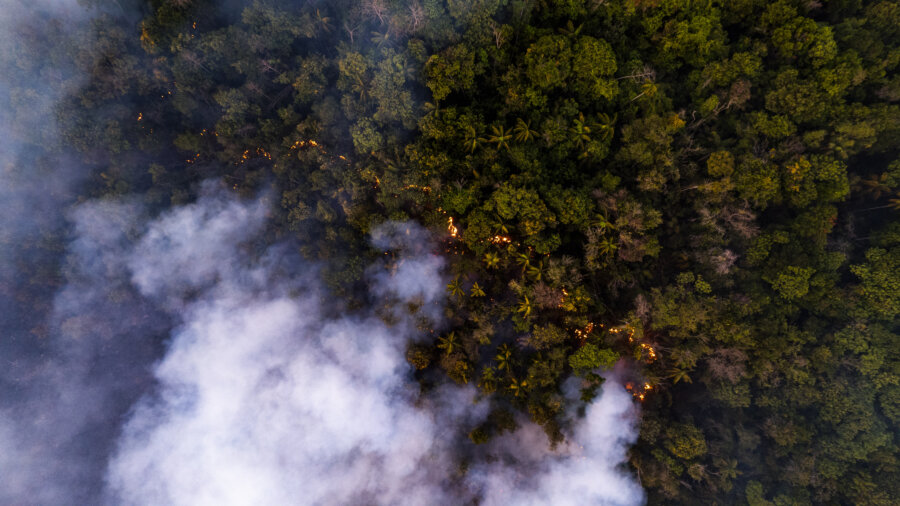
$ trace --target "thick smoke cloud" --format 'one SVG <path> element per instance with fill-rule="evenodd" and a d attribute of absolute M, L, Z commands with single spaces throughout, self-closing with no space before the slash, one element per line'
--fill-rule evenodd
<path fill-rule="evenodd" d="M 75 473 L 82 459 L 107 464 L 103 501 L 108 504 L 457 504 L 479 496 L 484 504 L 639 504 L 641 489 L 618 467 L 635 435 L 631 397 L 612 381 L 576 426 L 570 443 L 551 451 L 540 429 L 527 424 L 518 433 L 498 439 L 486 451 L 500 458 L 493 464 L 474 464 L 465 477 L 457 480 L 460 428 L 475 426 L 486 414 L 484 405 L 474 403 L 474 389 L 445 386 L 422 399 L 404 358 L 405 342 L 414 337 L 410 321 L 388 325 L 368 311 L 341 314 L 319 284 L 314 267 L 300 261 L 291 245 L 266 245 L 259 241 L 267 221 L 268 199 L 240 202 L 214 184 L 206 184 L 197 202 L 169 211 L 150 221 L 139 205 L 124 200 L 83 203 L 70 214 L 76 235 L 69 248 L 68 283 L 54 301 L 59 343 L 54 361 L 46 363 L 15 417 L 5 416 L 0 426 L 4 476 L 12 478 L 5 503 L 62 504 L 73 490 L 86 499 L 100 490 L 97 473 Z M 403 305 L 415 300 L 427 315 L 442 303 L 442 260 L 429 251 L 427 233 L 412 223 L 384 225 L 373 234 L 373 243 L 400 255 L 393 263 L 371 268 L 372 293 Z M 109 424 L 110 413 L 122 412 L 121 399 L 135 395 L 134 382 L 143 385 L 144 398 L 133 405 L 122 429 Z M 96 441 L 85 427 L 120 435 L 114 448 L 85 448 Z M 157 335 L 172 327 L 166 350 L 147 378 L 147 363 L 160 354 Z M 23 416 L 47 421 L 36 428 L 10 422 Z"/>
<path fill-rule="evenodd" d="M 37 343 L 32 348 L 18 349 L 6 346 L 3 395 L 0 399 L 0 451 L 4 456 L 0 469 L 4 483 L 0 490 L 0 504 L 89 504 L 97 500 L 109 453 L 113 446 L 121 418 L 140 394 L 153 386 L 149 366 L 162 350 L 161 342 L 168 327 L 168 318 L 133 290 L 128 279 L 128 270 L 120 254 L 128 245 L 140 222 L 140 208 L 126 203 L 98 202 L 71 212 L 76 238 L 70 243 L 64 271 L 67 283 L 52 300 L 52 307 L 44 321 L 44 337 L 8 333 L 3 336 L 6 341 L 29 338 Z"/>
<path fill-rule="evenodd" d="M 444 387 L 438 398 L 419 399 L 403 356 L 411 325 L 387 325 L 366 312 L 333 317 L 315 277 L 287 248 L 275 247 L 250 255 L 246 246 L 266 222 L 261 202 L 240 203 L 209 187 L 198 203 L 171 211 L 152 223 L 127 259 L 135 285 L 148 297 L 165 299 L 180 321 L 166 356 L 154 370 L 160 389 L 135 407 L 109 469 L 108 479 L 112 501 L 133 504 L 430 504 L 459 502 L 466 490 L 484 497 L 485 504 L 634 504 L 642 497 L 638 486 L 616 468 L 634 434 L 631 398 L 621 387 L 608 387 L 578 427 L 570 445 L 549 453 L 545 436 L 536 436 L 534 426 L 498 442 L 496 450 L 510 458 L 515 467 L 502 464 L 476 468 L 463 486 L 454 488 L 446 479 L 454 474 L 454 443 L 459 423 L 484 417 L 483 407 L 472 404 L 473 390 Z M 427 233 L 412 223 L 391 223 L 373 232 L 373 244 L 403 255 L 391 268 L 372 273 L 373 293 L 400 301 L 439 305 L 443 291 L 442 260 L 429 252 Z M 523 489 L 521 470 L 534 470 Z"/>
<path fill-rule="evenodd" d="M 27 289 L 44 302 L 53 294 L 34 286 L 27 276 L 58 260 L 58 255 L 43 246 L 62 233 L 64 207 L 72 198 L 72 190 L 85 173 L 71 158 L 53 148 L 59 143 L 53 108 L 66 91 L 74 88 L 81 81 L 69 61 L 52 62 L 52 56 L 58 45 L 72 39 L 67 27 L 78 24 L 83 15 L 75 9 L 75 1 L 65 2 L 12 0 L 4 3 L 0 13 L 0 100 L 0 214 L 3 218 L 0 222 L 0 331 L 9 336 L 31 331 L 49 308 L 49 304 L 23 304 L 19 294 Z M 0 352 L 23 349 L 25 338 L 15 339 L 10 337 L 0 344 Z"/>
<path fill-rule="evenodd" d="M 180 320 L 167 354 L 154 370 L 160 386 L 158 394 L 139 403 L 126 427 L 117 453 L 110 464 L 109 481 L 113 501 L 131 504 L 343 504 L 361 502 L 427 504 L 439 492 L 435 482 L 447 473 L 434 414 L 414 407 L 415 390 L 408 380 L 403 351 L 406 334 L 367 315 L 328 319 L 318 283 L 285 248 L 275 247 L 256 255 L 246 253 L 247 240 L 265 224 L 262 203 L 242 204 L 209 190 L 196 204 L 171 211 L 153 223 L 128 259 L 136 286 L 147 296 L 166 299 L 168 307 L 177 307 Z M 434 262 L 431 269 L 416 272 L 440 286 L 440 262 Z"/>
<path fill-rule="evenodd" d="M 634 443 L 637 433 L 635 408 L 630 394 L 610 377 L 596 400 L 587 407 L 585 417 L 577 421 L 568 441 L 552 451 L 548 451 L 544 434 L 533 425 L 528 425 L 494 443 L 503 460 L 498 464 L 476 468 L 472 474 L 472 480 L 484 484 L 484 505 L 514 504 L 519 505 L 625 505 L 641 503 L 643 492 L 632 476 L 623 469 L 628 446 Z M 535 470 L 527 474 L 520 473 L 520 469 Z"/>
<path fill-rule="evenodd" d="M 86 77 L 77 69 L 70 52 L 89 47 L 89 42 L 78 38 L 89 16 L 75 0 L 10 0 L 0 10 L 0 164 L 0 394 L 0 504 L 20 505 L 95 504 L 120 419 L 140 394 L 152 385 L 148 365 L 161 350 L 157 336 L 165 336 L 166 319 L 138 298 L 126 279 L 119 278 L 125 267 L 109 253 L 126 231 L 105 220 L 103 229 L 83 228 L 77 232 L 78 240 L 65 247 L 68 232 L 66 213 L 88 171 L 61 146 L 55 109 L 62 97 L 84 83 Z M 114 213 L 123 223 L 136 218 L 117 206 Z M 86 216 L 74 219 L 88 225 L 91 220 Z"/>
<path fill-rule="evenodd" d="M 0 504 L 27 505 L 112 504 L 158 505 L 252 504 L 464 504 L 636 504 L 642 501 L 640 489 L 621 468 L 626 448 L 636 435 L 631 398 L 611 380 L 574 430 L 569 444 L 551 451 L 541 430 L 529 424 L 479 450 L 493 457 L 492 464 L 474 463 L 464 475 L 458 466 L 466 431 L 486 416 L 484 403 L 476 403 L 474 389 L 445 385 L 423 397 L 404 359 L 406 341 L 421 338 L 407 310 L 412 305 L 439 327 L 445 285 L 443 260 L 432 252 L 428 232 L 410 223 L 388 223 L 373 232 L 372 245 L 393 252 L 366 272 L 372 298 L 394 305 L 390 326 L 366 308 L 349 313 L 322 288 L 313 265 L 300 261 L 293 244 L 266 244 L 263 235 L 271 205 L 267 196 L 241 202 L 214 184 L 205 185 L 197 202 L 154 217 L 136 200 L 97 200 L 70 207 L 88 170 L 53 146 L 59 141 L 53 117 L 58 100 L 82 81 L 75 68 L 55 61 L 50 52 L 72 43 L 66 32 L 89 19 L 73 0 L 12 1 L 0 15 L 0 117 L 0 371 Z M 53 279 L 47 286 L 33 286 L 34 279 Z"/>

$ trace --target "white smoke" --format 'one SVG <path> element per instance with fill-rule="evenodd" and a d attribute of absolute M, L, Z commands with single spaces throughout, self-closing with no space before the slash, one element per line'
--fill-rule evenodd
<path fill-rule="evenodd" d="M 284 247 L 248 255 L 247 243 L 266 222 L 261 202 L 241 203 L 208 188 L 198 203 L 171 211 L 152 223 L 128 259 L 136 286 L 149 297 L 168 299 L 168 307 L 178 307 L 182 322 L 175 331 L 167 355 L 155 368 L 160 391 L 135 406 L 108 472 L 109 494 L 116 503 L 156 505 L 343 504 L 441 504 L 458 502 L 461 493 L 449 486 L 448 477 L 455 473 L 452 446 L 459 421 L 484 416 L 483 407 L 472 405 L 473 390 L 444 388 L 439 396 L 451 398 L 452 405 L 419 399 L 403 356 L 410 326 L 386 324 L 369 314 L 328 318 L 329 308 L 315 277 L 300 270 L 286 274 L 278 265 L 298 263 Z M 496 465 L 473 468 L 464 487 L 484 497 L 485 504 L 637 504 L 642 496 L 639 487 L 618 467 L 625 459 L 625 449 L 635 436 L 631 398 L 621 387 L 608 386 L 577 429 L 571 444 L 551 452 L 543 435 L 535 437 L 533 425 L 495 444 L 530 473 L 524 477 L 516 466 Z M 427 233 L 414 224 L 387 224 L 372 233 L 375 245 L 405 254 L 394 269 L 371 273 L 375 294 L 437 305 L 443 294 L 442 260 L 429 252 Z"/>
<path fill-rule="evenodd" d="M 0 401 L 0 475 L 0 504 L 88 504 L 96 500 L 111 444 L 115 439 L 120 417 L 141 392 L 149 388 L 151 379 L 147 366 L 159 352 L 156 336 L 162 334 L 167 325 L 167 319 L 139 297 L 130 287 L 121 255 L 140 219 L 138 207 L 124 203 L 99 202 L 89 207 L 81 207 L 71 214 L 77 237 L 70 245 L 65 270 L 66 284 L 53 298 L 52 307 L 44 322 L 46 337 L 10 333 L 3 336 L 7 343 L 19 340 L 33 342 L 23 352 L 11 347 L 12 353 L 3 356 L 5 383 Z"/>
<path fill-rule="evenodd" d="M 631 395 L 617 382 L 607 380 L 598 397 L 587 409 L 585 417 L 577 421 L 569 439 L 555 450 L 547 450 L 545 435 L 532 424 L 512 434 L 503 436 L 496 444 L 506 459 L 499 464 L 485 466 L 472 473 L 473 481 L 482 483 L 484 492 L 483 503 L 488 506 L 510 504 L 523 505 L 600 505 L 619 506 L 639 504 L 643 502 L 643 491 L 624 467 L 627 457 L 627 449 L 637 438 L 636 415 Z M 521 469 L 529 470 L 529 474 L 521 473 Z"/>
<path fill-rule="evenodd" d="M 54 359 L 41 363 L 23 394 L 25 401 L 0 410 L 0 469 L 4 477 L 0 503 L 61 505 L 74 496 L 79 503 L 93 502 L 99 486 L 94 468 L 106 462 L 104 501 L 108 504 L 160 505 L 343 504 L 558 504 L 639 504 L 643 494 L 623 467 L 626 449 L 636 435 L 632 398 L 612 380 L 573 430 L 569 442 L 551 451 L 541 430 L 527 422 L 519 431 L 491 442 L 485 451 L 497 459 L 473 461 L 465 473 L 459 466 L 460 456 L 467 454 L 465 432 L 486 417 L 487 403 L 475 403 L 475 389 L 446 385 L 423 397 L 404 358 L 407 340 L 417 338 L 406 304 L 414 301 L 426 317 L 440 314 L 445 282 L 442 259 L 432 253 L 427 232 L 412 223 L 389 223 L 373 232 L 373 244 L 399 255 L 394 261 L 376 264 L 368 273 L 372 294 L 396 302 L 395 324 L 389 325 L 366 310 L 346 315 L 321 286 L 315 267 L 300 260 L 290 244 L 268 245 L 260 239 L 267 222 L 268 200 L 240 201 L 215 185 L 206 184 L 197 201 L 149 221 L 140 206 L 128 201 L 95 201 L 80 205 L 71 214 L 75 235 L 69 247 L 67 283 L 54 300 Z M 112 420 L 136 391 L 152 391 L 135 404 L 121 429 Z M 145 366 L 160 353 L 156 337 L 173 327 L 163 356 L 149 372 Z M 120 432 L 114 449 L 105 443 Z"/>
<path fill-rule="evenodd" d="M 483 504 L 638 504 L 643 495 L 622 467 L 626 448 L 636 435 L 631 399 L 611 383 L 574 429 L 570 444 L 551 452 L 542 433 L 532 424 L 491 444 L 489 452 L 504 457 L 499 463 L 472 465 L 464 476 L 458 465 L 460 434 L 486 416 L 484 403 L 474 404 L 474 389 L 444 386 L 423 399 L 403 357 L 407 339 L 420 339 L 409 320 L 389 326 L 368 310 L 342 315 L 339 301 L 331 301 L 316 277 L 316 267 L 299 260 L 292 245 L 260 245 L 269 207 L 266 197 L 245 203 L 208 184 L 198 201 L 151 220 L 137 202 L 101 200 L 80 205 L 67 215 L 74 226 L 59 290 L 48 289 L 46 310 L 18 301 L 19 286 L 30 282 L 22 269 L 55 262 L 34 259 L 39 243 L 52 234 L 64 234 L 64 213 L 86 171 L 63 157 L 36 160 L 37 147 L 58 141 L 53 112 L 60 97 L 84 81 L 77 68 L 58 68 L 48 74 L 36 66 L 69 40 L 63 37 L 50 48 L 41 34 L 57 33 L 89 18 L 74 0 L 14 1 L 0 10 L 0 99 L 0 335 L 0 504 L 29 505 L 98 504 L 101 493 L 108 504 L 460 504 L 479 496 Z M 403 302 L 415 303 L 426 318 L 439 319 L 446 280 L 442 277 L 443 260 L 431 252 L 428 233 L 415 225 L 393 223 L 373 231 L 373 244 L 401 255 L 389 271 L 380 262 L 367 273 L 373 296 L 398 301 L 395 316 L 408 314 Z"/>
<path fill-rule="evenodd" d="M 300 271 L 283 277 L 272 276 L 286 260 L 287 248 L 273 248 L 256 259 L 242 248 L 265 222 L 262 203 L 241 203 L 209 190 L 196 204 L 174 210 L 154 222 L 128 259 L 136 286 L 147 296 L 180 299 L 185 303 L 180 312 L 183 323 L 175 330 L 167 356 L 155 367 L 160 393 L 139 403 L 126 427 L 117 453 L 110 463 L 108 482 L 113 501 L 131 504 L 343 504 L 368 501 L 430 503 L 440 490 L 434 482 L 446 473 L 433 413 L 413 407 L 415 394 L 402 353 L 407 336 L 368 315 L 328 319 L 316 280 Z M 440 286 L 440 262 L 431 262 L 431 269 L 416 272 Z"/>

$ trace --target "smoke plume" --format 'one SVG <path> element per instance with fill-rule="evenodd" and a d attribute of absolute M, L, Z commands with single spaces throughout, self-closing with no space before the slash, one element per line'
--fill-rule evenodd
<path fill-rule="evenodd" d="M 0 436 L 13 480 L 11 501 L 35 494 L 40 481 L 58 484 L 59 495 L 31 496 L 36 504 L 59 504 L 67 489 L 82 487 L 87 498 L 97 476 L 60 477 L 78 468 L 79 451 L 95 452 L 95 460 L 108 459 L 103 497 L 108 504 L 450 504 L 480 496 L 485 504 L 636 504 L 642 499 L 640 489 L 619 467 L 635 434 L 631 397 L 612 381 L 575 427 L 570 443 L 551 451 L 544 436 L 532 425 L 492 443 L 489 452 L 501 457 L 495 464 L 475 464 L 458 483 L 459 427 L 471 426 L 485 415 L 470 389 L 446 386 L 422 399 L 404 358 L 405 344 L 415 331 L 410 321 L 388 324 L 366 310 L 345 314 L 328 297 L 317 278 L 315 266 L 304 263 L 290 244 L 265 245 L 259 239 L 266 224 L 268 200 L 238 201 L 215 184 L 206 184 L 196 203 L 173 209 L 150 221 L 141 207 L 131 202 L 99 201 L 79 205 L 71 214 L 76 234 L 69 248 L 68 283 L 56 298 L 54 312 L 60 331 L 59 350 L 37 375 L 36 400 L 52 392 L 54 398 L 28 402 L 28 416 L 46 419 L 46 426 L 27 429 L 3 419 Z M 442 261 L 425 246 L 428 233 L 411 223 L 389 223 L 373 232 L 373 244 L 401 252 L 392 268 L 375 266 L 369 276 L 375 296 L 439 307 L 442 302 Z M 122 429 L 109 425 L 120 383 L 130 396 L 139 384 L 145 396 L 132 406 Z M 91 423 L 119 435 L 114 450 L 89 450 Z M 172 328 L 163 356 L 152 368 L 152 382 L 145 371 L 159 348 L 149 344 L 165 324 Z M 59 462 L 52 473 L 40 471 L 44 459 Z M 31 441 L 48 438 L 56 444 L 45 447 Z M 63 455 L 53 453 L 62 447 L 73 447 Z M 25 440 L 25 450 L 10 441 Z M 104 368 L 88 371 L 99 360 Z"/>
<path fill-rule="evenodd" d="M 472 480 L 484 484 L 484 505 L 516 504 L 521 505 L 628 505 L 642 503 L 643 495 L 641 488 L 624 468 L 628 446 L 635 441 L 637 434 L 636 419 L 631 395 L 610 377 L 596 400 L 587 407 L 585 417 L 577 421 L 567 442 L 553 450 L 548 450 L 545 435 L 533 423 L 510 435 L 503 436 L 495 445 L 502 463 L 476 468 L 472 474 Z M 521 469 L 530 470 L 528 474 L 522 474 Z"/>
<path fill-rule="evenodd" d="M 287 247 L 275 246 L 256 253 L 247 252 L 248 242 L 266 223 L 261 202 L 240 203 L 209 187 L 196 204 L 171 211 L 153 222 L 127 258 L 135 285 L 145 296 L 166 301 L 178 322 L 165 358 L 154 368 L 159 390 L 136 405 L 110 464 L 108 479 L 113 501 L 132 504 L 428 504 L 457 502 L 461 493 L 446 481 L 453 473 L 455 427 L 462 420 L 482 416 L 470 390 L 445 387 L 439 396 L 453 398 L 453 407 L 430 398 L 419 399 L 402 351 L 413 327 L 402 323 L 390 325 L 367 313 L 331 316 L 312 267 L 306 267 Z M 514 456 L 514 463 L 536 471 L 528 480 L 536 486 L 523 488 L 515 466 L 486 466 L 471 473 L 467 488 L 484 497 L 485 504 L 583 504 L 631 504 L 641 497 L 640 490 L 617 468 L 634 433 L 630 396 L 619 387 L 609 387 L 578 426 L 572 443 L 550 453 L 545 439 L 535 438 L 531 427 L 507 441 L 498 442 L 498 451 Z M 388 223 L 373 232 L 373 244 L 406 254 L 392 269 L 372 274 L 372 291 L 379 296 L 434 305 L 441 302 L 442 261 L 427 250 L 427 232 L 411 223 Z"/>
<path fill-rule="evenodd" d="M 465 433 L 484 419 L 488 407 L 476 401 L 475 389 L 443 384 L 423 395 L 404 356 L 408 341 L 427 339 L 416 328 L 422 318 L 440 328 L 445 289 L 444 260 L 434 253 L 429 233 L 414 223 L 386 223 L 372 232 L 372 247 L 392 253 L 366 271 L 372 307 L 349 311 L 321 284 L 316 265 L 302 260 L 294 243 L 267 244 L 265 232 L 272 203 L 268 195 L 241 201 L 215 183 L 204 183 L 195 202 L 155 215 L 135 198 L 73 202 L 87 171 L 62 150 L 40 149 L 59 142 L 52 115 L 55 103 L 81 79 L 74 68 L 57 65 L 51 52 L 72 44 L 65 25 L 86 20 L 73 1 L 15 2 L 0 12 L 0 64 L 11 71 L 0 74 L 0 309 L 0 504 L 25 505 L 113 504 L 155 505 L 346 504 L 637 504 L 643 501 L 641 490 L 623 467 L 627 447 L 637 437 L 632 399 L 615 381 L 609 381 L 583 418 L 573 423 L 568 443 L 551 450 L 540 428 L 523 421 L 522 428 L 473 452 Z M 383 304 L 389 305 L 392 318 L 383 318 Z M 55 45 L 42 42 L 53 32 Z"/>
<path fill-rule="evenodd" d="M 78 230 L 70 243 L 67 212 L 88 172 L 61 144 L 55 110 L 61 98 L 85 81 L 71 55 L 90 44 L 78 36 L 88 17 L 75 0 L 11 0 L 0 11 L 0 163 L 0 309 L 0 504 L 26 505 L 95 504 L 122 416 L 153 380 L 146 367 L 161 350 L 157 336 L 165 336 L 166 319 L 134 295 L 128 282 L 118 277 L 125 267 L 108 252 L 121 240 L 132 217 L 118 205 L 102 229 L 89 228 L 90 217 L 71 217 L 89 227 Z"/>
<path fill-rule="evenodd" d="M 259 201 L 245 205 L 208 190 L 196 204 L 170 212 L 152 223 L 128 258 L 136 287 L 148 297 L 164 299 L 179 320 L 166 356 L 154 369 L 159 385 L 157 393 L 136 405 L 109 468 L 110 492 L 117 502 L 133 504 L 270 504 L 429 503 L 437 492 L 435 482 L 447 472 L 438 451 L 440 435 L 432 413 L 414 407 L 415 390 L 408 380 L 403 348 L 407 334 L 365 314 L 330 319 L 312 267 L 306 267 L 285 247 L 270 247 L 256 255 L 246 253 L 247 239 L 264 225 L 264 209 Z M 440 285 L 440 262 L 415 273 Z"/>

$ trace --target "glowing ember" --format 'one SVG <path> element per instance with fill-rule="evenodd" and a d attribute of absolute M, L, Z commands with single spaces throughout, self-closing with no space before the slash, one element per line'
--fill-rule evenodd
<path fill-rule="evenodd" d="M 454 225 L 452 217 L 449 217 L 448 228 L 449 234 L 450 232 L 451 237 L 456 238 L 458 234 L 458 228 Z"/>
<path fill-rule="evenodd" d="M 263 157 L 269 160 L 272 160 L 272 156 L 265 149 L 261 148 L 256 148 L 251 154 L 251 150 L 246 150 L 242 153 L 241 160 L 235 163 L 235 165 L 240 165 L 249 160 L 251 156 L 256 156 Z"/>
<path fill-rule="evenodd" d="M 629 343 L 633 342 L 634 329 L 627 325 L 622 325 L 624 326 L 614 327 L 607 330 L 613 334 L 618 334 L 623 332 L 627 332 L 627 335 Z"/>
<path fill-rule="evenodd" d="M 657 355 L 654 349 L 649 345 L 645 343 L 641 343 L 641 347 L 642 349 L 647 351 L 648 357 L 648 361 L 651 362 L 657 359 Z"/>
<path fill-rule="evenodd" d="M 594 323 L 590 321 L 584 329 L 576 329 L 574 332 L 580 343 L 582 345 L 585 343 L 594 328 Z"/>
<path fill-rule="evenodd" d="M 632 393 L 633 397 L 637 399 L 642 403 L 645 399 L 646 395 L 653 387 L 648 383 L 643 384 L 642 388 L 635 388 L 635 384 L 631 382 L 627 382 L 624 386 L 626 390 Z"/>

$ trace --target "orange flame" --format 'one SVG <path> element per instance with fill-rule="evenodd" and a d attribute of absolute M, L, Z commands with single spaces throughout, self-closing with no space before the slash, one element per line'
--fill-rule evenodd
<path fill-rule="evenodd" d="M 642 349 L 647 351 L 648 355 L 648 362 L 651 362 L 657 359 L 657 355 L 653 347 L 645 343 L 641 343 L 641 347 Z"/>
<path fill-rule="evenodd" d="M 450 232 L 451 237 L 456 238 L 458 234 L 458 228 L 454 225 L 452 217 L 449 217 L 448 228 L 449 234 Z"/>
<path fill-rule="evenodd" d="M 644 383 L 641 389 L 636 389 L 634 384 L 631 382 L 627 382 L 624 386 L 626 390 L 632 393 L 633 397 L 637 399 L 641 402 L 645 400 L 647 392 L 649 392 L 653 387 L 648 383 Z"/>

